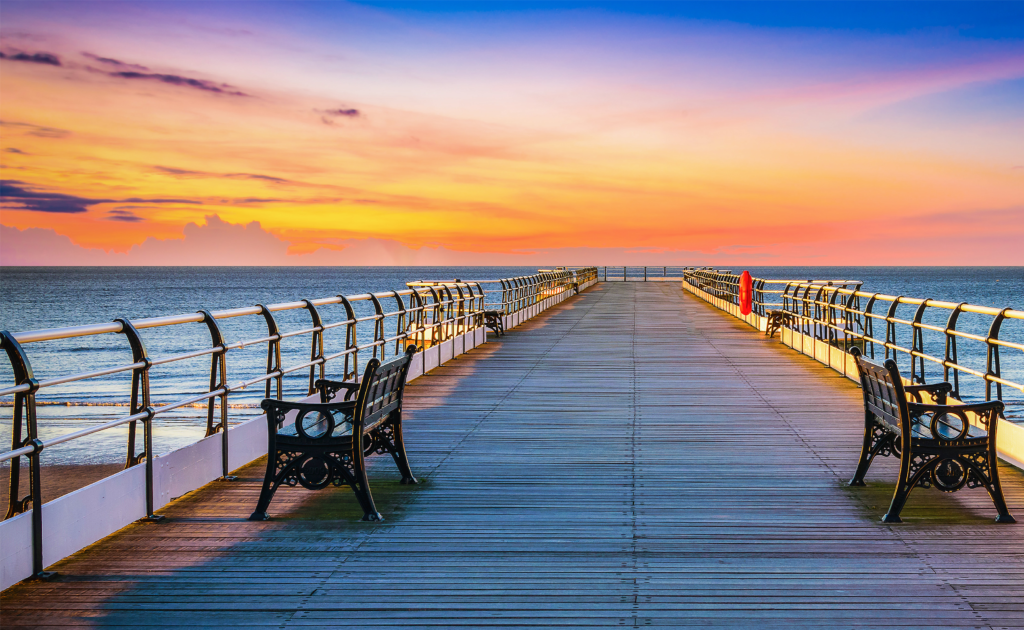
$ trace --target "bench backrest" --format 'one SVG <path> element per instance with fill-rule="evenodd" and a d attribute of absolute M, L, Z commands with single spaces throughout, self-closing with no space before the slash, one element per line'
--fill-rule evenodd
<path fill-rule="evenodd" d="M 910 430 L 910 419 L 904 386 L 895 361 L 888 358 L 883 365 L 879 365 L 863 357 L 859 348 L 853 347 L 850 351 L 856 362 L 862 387 L 865 409 L 881 421 L 889 425 L 897 432 L 909 436 Z"/>
<path fill-rule="evenodd" d="M 415 345 L 410 345 L 404 354 L 384 363 L 375 358 L 371 359 L 367 364 L 356 399 L 353 421 L 354 429 L 376 424 L 401 406 L 407 375 L 411 360 L 417 349 Z"/>

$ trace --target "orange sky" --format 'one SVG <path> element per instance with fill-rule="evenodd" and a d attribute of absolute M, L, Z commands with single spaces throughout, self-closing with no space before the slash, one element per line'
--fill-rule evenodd
<path fill-rule="evenodd" d="M 1018 243 L 1024 242 L 1024 48 L 1019 40 L 978 40 L 931 32 L 887 34 L 799 29 L 662 18 L 611 19 L 604 14 L 545 12 L 502 22 L 486 16 L 427 16 L 348 5 L 326 17 L 335 32 L 305 14 L 233 15 L 223 8 L 201 16 L 189 5 L 85 5 L 60 13 L 41 11 L 36 3 L 6 8 L 0 35 L 0 163 L 4 185 L 0 262 L 7 264 L 500 264 L 563 256 L 566 264 L 721 264 L 750 261 L 766 264 L 1024 264 Z M 233 244 L 218 248 L 215 233 Z"/>

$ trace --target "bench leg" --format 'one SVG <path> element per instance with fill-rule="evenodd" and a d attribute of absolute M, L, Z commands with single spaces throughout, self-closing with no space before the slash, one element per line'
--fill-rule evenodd
<path fill-rule="evenodd" d="M 363 521 L 383 521 L 384 517 L 376 510 L 366 473 L 364 454 L 357 448 L 353 458 L 352 480 L 347 480 L 362 508 L 364 512 Z"/>
<path fill-rule="evenodd" d="M 384 425 L 373 431 L 371 435 L 372 439 L 373 450 L 379 453 L 387 452 L 391 454 L 402 476 L 401 484 L 417 484 L 418 482 L 411 470 L 404 445 L 400 412 L 397 411 L 398 417 L 389 421 Z"/>
<path fill-rule="evenodd" d="M 262 521 L 269 520 L 268 509 L 276 490 L 287 476 L 296 474 L 294 470 L 301 458 L 294 457 L 295 453 L 282 453 L 275 450 L 273 456 L 268 456 L 267 468 L 260 495 L 256 508 L 247 520 L 254 521 Z"/>
<path fill-rule="evenodd" d="M 392 445 L 390 452 L 402 476 L 401 484 L 417 484 L 418 480 L 413 476 L 404 445 L 401 420 L 399 415 L 399 420 L 393 424 Z"/>
<path fill-rule="evenodd" d="M 909 441 L 901 438 L 900 473 L 894 491 L 893 497 L 888 511 L 881 520 L 886 523 L 901 523 L 900 514 L 911 492 L 921 478 L 938 460 L 937 458 L 920 466 L 916 472 L 912 474 L 911 467 L 913 456 L 909 447 Z"/>
<path fill-rule="evenodd" d="M 990 442 L 989 448 L 987 452 L 988 464 L 990 475 L 990 483 L 986 484 L 986 488 L 990 495 L 997 510 L 999 516 L 994 520 L 998 523 L 1015 523 L 1016 521 L 1009 512 L 1003 496 L 999 475 L 998 466 L 998 460 L 994 442 Z"/>
<path fill-rule="evenodd" d="M 872 416 L 866 412 L 865 423 L 865 429 L 860 457 L 856 471 L 847 485 L 854 486 L 864 486 L 864 478 L 874 458 L 881 452 L 888 453 L 894 451 L 893 436 L 887 432 L 877 429 L 877 425 Z"/>

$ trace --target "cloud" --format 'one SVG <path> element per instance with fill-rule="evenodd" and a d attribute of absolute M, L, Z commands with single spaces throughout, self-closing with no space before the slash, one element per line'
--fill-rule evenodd
<path fill-rule="evenodd" d="M 235 179 L 244 179 L 264 181 L 275 183 L 294 183 L 289 180 L 281 178 L 270 176 L 256 174 L 238 173 L 230 173 L 223 176 L 225 177 Z"/>
<path fill-rule="evenodd" d="M 0 251 L 0 266 L 37 265 L 49 266 L 58 265 L 109 265 L 110 255 L 102 250 L 84 248 L 73 243 L 69 237 L 58 234 L 53 229 L 29 228 L 22 230 L 0 224 L 0 241 L 4 244 Z"/>
<path fill-rule="evenodd" d="M 137 64 L 123 62 L 119 60 L 107 57 L 103 57 L 84 51 L 82 55 L 107 66 L 119 69 L 114 71 L 102 71 L 107 75 L 115 78 L 154 81 L 177 86 L 192 88 L 204 91 L 234 96 L 251 96 L 226 83 L 220 83 L 173 74 L 169 74 L 150 72 L 148 67 Z M 22 52 L 12 53 L 6 53 L 0 52 L 0 59 L 35 63 L 56 66 L 63 66 L 59 57 L 51 53 L 39 52 L 30 54 Z M 96 72 L 101 70 L 86 67 L 86 69 Z"/>
<path fill-rule="evenodd" d="M 361 116 L 360 110 L 352 108 L 338 108 L 340 109 L 322 110 L 317 110 L 321 113 L 328 116 L 337 117 L 346 117 L 353 118 Z"/>
<path fill-rule="evenodd" d="M 32 191 L 25 188 L 26 184 L 15 180 L 0 180 L 0 199 L 4 204 L 13 203 L 19 205 L 17 209 L 41 212 L 71 214 L 87 212 L 89 206 L 107 202 L 111 200 L 99 199 L 93 199 L 71 195 Z"/>
<path fill-rule="evenodd" d="M 145 72 L 151 70 L 147 67 L 142 65 L 132 63 L 128 63 L 115 59 L 106 57 L 102 57 L 89 52 L 82 52 L 81 54 L 86 57 L 92 59 L 101 63 L 120 68 L 126 68 Z"/>
<path fill-rule="evenodd" d="M 158 166 L 154 166 L 152 170 L 165 174 L 172 175 L 178 177 L 202 177 L 209 176 L 212 174 L 203 172 L 169 167 Z"/>
<path fill-rule="evenodd" d="M 321 115 L 321 119 L 324 124 L 334 126 L 334 119 L 341 117 L 346 118 L 358 118 L 362 116 L 362 114 L 360 110 L 353 108 L 335 108 L 337 109 L 319 110 L 313 110 Z"/>
<path fill-rule="evenodd" d="M 61 129 L 26 123 L 7 121 L 0 120 L 0 126 L 8 127 L 14 129 L 26 130 L 27 134 L 32 136 L 46 138 L 65 138 L 71 135 L 71 132 Z"/>
<path fill-rule="evenodd" d="M 30 54 L 22 52 L 12 53 L 6 53 L 0 52 L 0 59 L 5 59 L 13 61 L 20 61 L 61 67 L 62 64 L 58 56 L 50 53 L 42 52 L 38 52 Z"/>
<path fill-rule="evenodd" d="M 19 149 L 15 148 L 6 148 L 3 152 L 18 154 L 24 155 L 28 155 L 27 153 Z"/>
<path fill-rule="evenodd" d="M 250 96 L 225 83 L 219 84 L 204 80 L 185 77 L 178 75 L 155 73 L 146 73 L 134 71 L 119 71 L 106 73 L 110 76 L 117 78 L 154 81 L 177 86 L 188 87 L 210 92 L 234 96 Z"/>
<path fill-rule="evenodd" d="M 0 200 L 7 209 L 52 213 L 74 214 L 87 212 L 90 206 L 112 202 L 158 204 L 182 204 L 203 205 L 202 201 L 185 199 L 165 198 L 148 199 L 135 197 L 124 199 L 99 199 L 42 191 L 31 190 L 31 185 L 17 180 L 0 180 Z M 6 204 L 14 204 L 13 208 Z"/>
<path fill-rule="evenodd" d="M 181 178 L 201 178 L 201 177 L 234 179 L 253 180 L 284 184 L 294 184 L 298 183 L 287 179 L 259 174 L 243 173 L 215 173 L 159 166 L 154 166 L 153 170 L 165 174 Z"/>
<path fill-rule="evenodd" d="M 290 201 L 286 199 L 270 198 L 259 198 L 252 197 L 248 198 L 243 198 L 231 200 L 227 199 L 221 201 L 226 204 L 240 205 L 264 203 L 281 203 Z"/>
<path fill-rule="evenodd" d="M 145 220 L 127 209 L 126 210 L 122 208 L 113 209 L 108 212 L 107 220 L 126 222 L 140 222 Z"/>
<path fill-rule="evenodd" d="M 205 205 L 203 201 L 190 199 L 170 198 L 156 198 L 150 199 L 133 197 L 131 198 L 127 198 L 119 201 L 127 203 L 140 203 L 163 204 L 182 204 Z"/>

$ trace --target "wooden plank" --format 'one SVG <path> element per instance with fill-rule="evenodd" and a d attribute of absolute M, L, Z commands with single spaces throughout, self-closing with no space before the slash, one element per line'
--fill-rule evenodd
<path fill-rule="evenodd" d="M 895 460 L 876 462 L 863 489 L 844 485 L 856 463 L 862 420 L 859 391 L 845 378 L 759 334 L 667 283 L 603 283 L 410 384 L 406 402 L 406 442 L 420 486 L 402 486 L 390 460 L 371 458 L 371 486 L 385 523 L 360 523 L 361 511 L 348 490 L 282 489 L 271 506 L 272 521 L 251 524 L 246 519 L 258 497 L 262 464 L 240 469 L 237 483 L 214 483 L 167 506 L 168 523 L 131 526 L 54 566 L 63 576 L 53 583 L 22 583 L 0 595 L 4 627 L 130 626 L 427 628 L 668 626 L 796 628 L 849 627 L 1024 627 L 1022 526 L 992 524 L 995 511 L 985 491 L 914 491 L 899 525 L 882 525 L 895 477 Z M 1024 518 L 1024 474 L 1009 467 L 1000 469 L 1009 507 Z"/>

